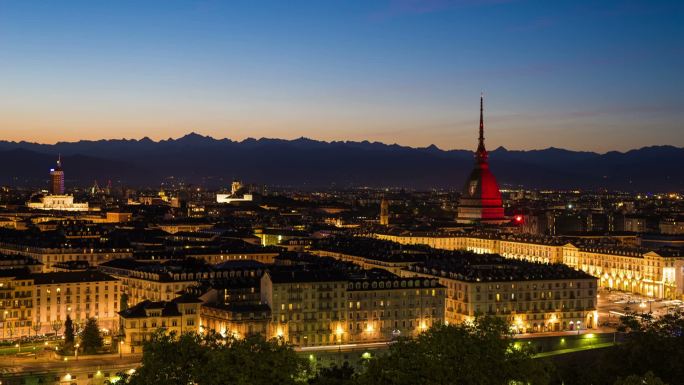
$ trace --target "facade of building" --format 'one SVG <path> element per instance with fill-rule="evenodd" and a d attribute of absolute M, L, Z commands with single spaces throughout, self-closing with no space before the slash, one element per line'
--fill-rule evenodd
<path fill-rule="evenodd" d="M 425 245 L 439 249 L 454 250 L 466 250 L 478 253 L 488 253 L 499 254 L 508 258 L 547 263 L 561 263 L 587 273 L 597 278 L 600 287 L 627 291 L 655 298 L 684 299 L 684 255 L 674 252 L 654 251 L 635 247 L 597 246 L 570 243 L 559 238 L 549 237 L 503 236 L 465 234 L 451 235 L 429 234 L 406 234 L 374 234 L 376 238 L 405 244 Z"/>
<path fill-rule="evenodd" d="M 477 315 L 488 315 L 504 318 L 516 333 L 527 333 L 557 331 L 568 331 L 598 327 L 598 314 L 596 310 L 597 286 L 596 278 L 560 265 L 553 267 L 546 265 L 537 265 L 524 262 L 516 266 L 512 266 L 507 262 L 497 261 L 498 256 L 482 256 L 481 264 L 466 266 L 457 261 L 442 260 L 409 267 L 403 274 L 407 276 L 438 278 L 441 284 L 447 287 L 446 312 L 446 321 L 450 323 L 460 323 L 473 320 Z"/>
<path fill-rule="evenodd" d="M 89 211 L 89 205 L 87 202 L 83 203 L 75 203 L 73 195 L 58 194 L 60 195 L 48 195 L 41 197 L 39 202 L 27 202 L 27 208 L 38 210 L 59 211 Z"/>
<path fill-rule="evenodd" d="M 121 333 L 124 337 L 123 342 L 120 347 L 122 353 L 141 353 L 144 342 L 150 340 L 153 333 L 160 329 L 178 334 L 189 332 L 199 332 L 201 300 L 190 296 L 180 296 L 171 301 L 150 301 L 146 300 L 120 312 Z"/>
<path fill-rule="evenodd" d="M 197 260 L 188 264 L 181 261 L 168 261 L 163 263 L 153 262 L 139 262 L 132 259 L 118 259 L 101 265 L 97 268 L 121 280 L 122 291 L 126 293 L 129 304 L 134 305 L 147 300 L 153 302 L 170 301 L 189 288 L 195 286 L 204 281 L 228 279 L 239 277 L 260 277 L 263 271 L 263 264 L 248 261 L 236 262 L 227 262 L 223 265 L 213 266 L 203 264 Z"/>
<path fill-rule="evenodd" d="M 680 235 L 684 234 L 684 217 L 679 217 L 667 218 L 660 221 L 659 225 L 660 233 L 670 235 Z"/>
<path fill-rule="evenodd" d="M 216 202 L 219 203 L 226 203 L 226 204 L 234 202 L 249 202 L 253 201 L 253 195 L 251 194 L 244 194 L 244 195 L 240 197 L 232 194 L 216 194 Z"/>
<path fill-rule="evenodd" d="M 493 239 L 479 239 L 470 246 L 474 249 L 456 251 L 428 248 L 422 245 L 407 247 L 391 242 L 369 240 L 360 237 L 334 242 L 321 242 L 318 246 L 327 250 L 317 252 L 335 258 L 360 264 L 365 269 L 379 268 L 397 272 L 403 278 L 433 279 L 446 288 L 446 297 L 444 315 L 446 322 L 459 323 L 473 320 L 476 315 L 494 315 L 505 318 L 517 332 L 534 332 L 576 330 L 578 324 L 583 328 L 594 328 L 597 324 L 596 302 L 597 296 L 597 279 L 586 273 L 559 263 L 549 263 L 544 261 L 553 257 L 542 247 L 536 250 L 534 261 L 508 257 L 493 254 L 485 249 L 496 245 Z M 411 261 L 402 266 L 397 266 L 398 261 Z M 363 255 L 350 258 L 353 252 Z M 517 248 L 508 251 L 518 253 Z"/>
<path fill-rule="evenodd" d="M 23 269 L 13 269 L 11 270 L 0 270 L 0 340 L 16 339 L 33 334 L 33 325 L 35 312 L 34 305 L 34 292 L 33 281 Z"/>
<path fill-rule="evenodd" d="M 212 330 L 224 336 L 231 335 L 236 338 L 243 338 L 247 336 L 258 334 L 269 337 L 273 334 L 270 332 L 271 318 L 271 311 L 269 306 L 263 304 L 243 303 L 230 303 L 226 304 L 214 303 L 205 303 L 200 308 L 201 330 Z"/>
<path fill-rule="evenodd" d="M 348 331 L 351 341 L 381 341 L 403 336 L 414 336 L 428 329 L 434 325 L 444 324 L 446 320 L 445 315 L 445 301 L 446 289 L 436 278 L 407 278 L 385 279 L 379 277 L 370 279 L 352 280 L 347 285 L 348 309 Z"/>
<path fill-rule="evenodd" d="M 11 243 L 0 243 L 0 253 L 8 255 L 17 255 L 30 257 L 39 262 L 42 266 L 42 272 L 53 272 L 53 265 L 57 263 L 62 263 L 72 261 L 86 261 L 92 266 L 96 266 L 100 264 L 114 259 L 125 258 L 130 258 L 133 251 L 129 248 L 70 248 L 42 247 Z"/>
<path fill-rule="evenodd" d="M 204 252 L 200 251 L 192 253 L 192 257 L 202 260 L 210 264 L 220 264 L 224 262 L 235 261 L 254 261 L 265 264 L 271 264 L 278 255 L 278 252 L 272 250 L 256 251 L 233 251 L 229 250 L 214 252 Z"/>
<path fill-rule="evenodd" d="M 0 339 L 15 339 L 43 334 L 62 334 L 66 316 L 70 316 L 76 325 L 83 324 L 87 318 L 96 317 L 100 328 L 111 330 L 118 328 L 119 292 L 119 284 L 115 278 L 96 271 L 43 273 L 32 274 L 25 269 L 0 271 Z"/>
<path fill-rule="evenodd" d="M 313 346 L 382 341 L 388 341 L 401 335 L 411 336 L 421 332 L 430 326 L 444 323 L 444 287 L 434 279 L 405 279 L 386 273 L 374 277 L 359 279 L 349 278 L 345 273 L 317 271 L 285 271 L 265 273 L 261 283 L 262 302 L 271 307 L 271 335 L 283 337 L 288 342 L 301 346 Z"/>
<path fill-rule="evenodd" d="M 53 323 L 59 323 L 63 324 L 68 314 L 75 324 L 85 324 L 85 320 L 92 317 L 97 318 L 100 328 L 111 330 L 118 328 L 118 313 L 120 302 L 120 284 L 116 278 L 97 271 L 77 271 L 75 272 L 60 272 L 36 274 L 32 276 L 35 295 L 35 307 L 34 322 L 40 326 L 39 334 L 54 333 Z M 56 333 L 63 333 L 63 329 Z"/>

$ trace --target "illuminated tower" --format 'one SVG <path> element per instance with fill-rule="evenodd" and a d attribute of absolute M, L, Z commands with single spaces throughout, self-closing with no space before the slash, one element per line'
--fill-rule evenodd
<path fill-rule="evenodd" d="M 50 193 L 53 195 L 64 195 L 65 190 L 64 187 L 64 173 L 62 168 L 61 155 L 58 158 L 56 168 L 50 170 L 50 180 L 51 178 L 50 187 Z"/>
<path fill-rule="evenodd" d="M 480 107 L 479 142 L 475 157 L 475 165 L 464 187 L 459 201 L 457 222 L 462 223 L 478 223 L 497 224 L 506 222 L 503 208 L 501 195 L 498 185 L 494 176 L 489 169 L 488 158 L 488 154 L 484 144 L 483 98 L 481 95 Z"/>
<path fill-rule="evenodd" d="M 383 198 L 380 205 L 380 225 L 387 226 L 389 225 L 389 204 L 387 200 L 383 197 Z"/>

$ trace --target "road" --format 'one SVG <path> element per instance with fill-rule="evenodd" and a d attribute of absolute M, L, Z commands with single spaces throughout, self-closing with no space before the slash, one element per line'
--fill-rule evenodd
<path fill-rule="evenodd" d="M 578 347 L 567 349 L 556 350 L 547 352 L 539 353 L 532 356 L 534 358 L 541 358 L 559 355 L 566 354 L 595 349 L 599 349 L 611 347 L 616 345 L 613 343 L 600 343 L 602 344 L 597 344 Z"/>
<path fill-rule="evenodd" d="M 47 356 L 36 358 L 24 358 L 6 359 L 0 360 L 0 376 L 4 377 L 15 374 L 46 373 L 62 373 L 79 372 L 103 370 L 116 370 L 116 371 L 133 369 L 139 366 L 141 357 L 140 355 L 128 355 L 121 358 L 114 356 L 109 356 L 105 357 L 99 356 L 79 357 L 79 360 L 69 359 L 66 361 Z"/>
<path fill-rule="evenodd" d="M 629 293 L 613 291 L 601 290 L 598 295 L 598 303 L 597 309 L 599 313 L 599 320 L 602 329 L 611 329 L 618 325 L 620 315 L 628 313 L 652 313 L 655 317 L 659 317 L 668 313 L 676 309 L 682 309 L 684 305 L 683 301 L 669 300 L 656 300 L 641 295 Z"/>
<path fill-rule="evenodd" d="M 349 344 L 333 345 L 320 346 L 302 347 L 296 347 L 294 351 L 303 352 L 318 352 L 325 351 L 329 352 L 346 351 L 360 350 L 365 349 L 371 350 L 378 349 L 384 349 L 388 347 L 392 342 L 370 342 L 368 343 Z"/>

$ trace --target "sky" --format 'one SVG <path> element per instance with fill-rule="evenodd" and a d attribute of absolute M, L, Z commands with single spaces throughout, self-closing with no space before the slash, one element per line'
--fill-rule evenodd
<path fill-rule="evenodd" d="M 626 150 L 651 145 L 684 145 L 684 1 L 443 0 L 189 1 L 168 0 L 154 1 L 68 1 L 0 0 L 0 140 L 44 142 L 150 137 L 155 140 L 180 137 L 192 131 L 218 138 L 310 138 L 322 140 L 367 140 L 421 147 L 434 144 L 443 149 L 471 149 L 476 146 L 479 96 L 484 91 L 488 148 L 533 149 L 552 147 L 595 151 Z"/>

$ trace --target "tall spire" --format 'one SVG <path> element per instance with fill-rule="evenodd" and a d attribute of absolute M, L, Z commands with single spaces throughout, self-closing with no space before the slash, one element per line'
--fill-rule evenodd
<path fill-rule="evenodd" d="M 480 111 L 479 132 L 479 144 L 483 145 L 484 141 L 484 131 L 483 110 L 483 92 L 481 92 L 480 107 Z"/>
<path fill-rule="evenodd" d="M 479 133 L 478 146 L 476 154 L 476 159 L 478 163 L 483 164 L 487 162 L 488 153 L 485 148 L 484 141 L 484 134 L 483 101 L 483 93 L 481 93 L 480 104 L 480 114 Z"/>

